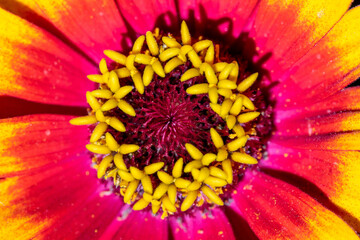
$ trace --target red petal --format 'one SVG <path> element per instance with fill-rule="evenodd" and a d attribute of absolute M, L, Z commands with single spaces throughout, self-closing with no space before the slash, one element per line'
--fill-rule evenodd
<path fill-rule="evenodd" d="M 253 230 L 259 238 L 268 240 L 277 239 L 358 239 L 357 235 L 349 226 L 333 213 L 325 208 L 312 198 L 295 187 L 260 172 L 248 173 L 243 180 L 242 184 L 238 188 L 238 192 L 234 197 L 234 205 L 236 205 Z"/>
<path fill-rule="evenodd" d="M 318 40 L 322 38 L 341 17 L 349 7 L 352 1 L 323 0 L 315 1 L 311 0 L 299 1 L 281 1 L 265 0 L 260 2 L 259 6 L 257 10 L 254 24 L 250 31 L 249 36 L 255 40 L 259 56 L 255 59 L 260 59 L 270 54 L 271 58 L 262 66 L 270 71 L 274 81 L 278 79 L 279 75 L 281 74 L 303 56 L 315 45 Z"/>
<path fill-rule="evenodd" d="M 40 29 L 18 17 L 0 9 L 0 15 L 1 19 L 0 26 L 0 46 L 0 55 L 3 56 L 0 60 L 2 73 L 0 76 L 0 94 L 5 94 L 33 101 L 52 104 L 69 105 L 76 105 L 83 106 L 87 105 L 84 96 L 86 89 L 92 89 L 93 85 L 85 76 L 96 69 L 85 59 L 50 34 Z"/>
<path fill-rule="evenodd" d="M 103 50 L 107 49 L 118 50 L 122 50 L 126 43 L 120 41 L 126 33 L 126 28 L 120 16 L 116 5 L 114 1 L 100 0 L 85 0 L 81 1 L 65 0 L 58 1 L 38 0 L 35 2 L 30 2 L 26 0 L 20 0 L 13 3 L 8 3 L 5 5 L 16 5 L 11 8 L 28 8 L 34 11 L 40 16 L 47 20 L 64 34 L 84 52 L 97 62 L 104 56 Z M 25 10 L 16 10 L 20 12 Z M 15 3 L 20 2 L 20 4 Z"/>
<path fill-rule="evenodd" d="M 359 222 L 360 218 L 360 205 L 359 201 L 360 197 L 360 189 L 359 185 L 360 179 L 360 164 L 359 166 L 360 153 L 356 151 L 325 151 L 313 150 L 291 149 L 279 146 L 269 145 L 269 160 L 260 162 L 261 166 L 269 168 L 288 172 L 300 176 L 313 183 L 322 190 L 331 201 L 354 216 Z"/>
<path fill-rule="evenodd" d="M 196 211 L 193 216 L 185 216 L 184 221 L 173 219 L 175 218 L 170 218 L 170 222 L 175 240 L 192 239 L 235 239 L 235 237 L 229 221 L 221 210 L 216 208 L 206 213 L 201 213 L 201 211 Z"/>
<path fill-rule="evenodd" d="M 145 239 L 150 240 L 164 240 L 169 239 L 168 234 L 168 225 L 167 221 L 161 219 L 157 216 L 154 217 L 150 212 L 137 211 L 133 211 L 132 209 L 127 209 L 129 210 L 124 210 L 123 216 L 120 216 L 113 220 L 113 221 L 106 231 L 100 238 L 104 240 L 111 239 L 118 239 L 141 240 Z M 131 211 L 131 213 L 126 212 Z"/>

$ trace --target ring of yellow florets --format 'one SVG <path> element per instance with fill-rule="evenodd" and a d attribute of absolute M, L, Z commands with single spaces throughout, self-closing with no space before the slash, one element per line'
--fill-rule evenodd
<path fill-rule="evenodd" d="M 100 88 L 86 94 L 86 98 L 92 110 L 89 116 L 79 117 L 71 120 L 70 123 L 76 125 L 88 125 L 97 123 L 90 137 L 90 144 L 85 146 L 91 153 L 106 155 L 97 166 L 97 178 L 106 178 L 113 177 L 115 186 L 120 186 L 120 191 L 125 203 L 131 204 L 135 202 L 133 210 L 142 210 L 150 204 L 155 215 L 161 207 L 164 217 L 176 212 L 179 207 L 181 211 L 185 211 L 195 204 L 199 206 L 206 202 L 218 205 L 224 204 L 219 196 L 227 185 L 233 183 L 233 162 L 245 164 L 256 164 L 258 160 L 245 153 L 244 148 L 249 137 L 245 132 L 240 124 L 249 122 L 258 117 L 260 113 L 255 111 L 255 107 L 251 100 L 243 94 L 257 79 L 257 73 L 251 75 L 238 84 L 239 66 L 235 60 L 231 63 L 221 62 L 214 63 L 216 53 L 213 42 L 209 40 L 200 40 L 191 46 L 191 37 L 187 26 L 184 21 L 181 26 L 181 44 L 170 35 L 160 38 L 158 28 L 154 33 L 148 32 L 136 40 L 129 56 L 110 50 L 104 51 L 105 55 L 117 63 L 124 66 L 109 72 L 105 59 L 101 60 L 99 66 L 101 74 L 89 75 L 87 79 L 100 84 Z M 133 144 L 119 144 L 107 130 L 108 125 L 120 132 L 126 132 L 125 126 L 120 120 L 113 116 L 107 116 L 106 112 L 118 107 L 122 111 L 132 117 L 136 116 L 134 108 L 128 103 L 122 99 L 133 90 L 133 86 L 120 86 L 119 79 L 131 77 L 136 90 L 143 95 L 146 86 L 150 84 L 155 74 L 162 77 L 189 60 L 193 67 L 185 72 L 179 79 L 183 82 L 201 75 L 205 76 L 207 83 L 196 84 L 188 88 L 186 92 L 191 95 L 208 94 L 211 109 L 217 114 L 224 119 L 229 130 L 234 131 L 229 135 L 232 140 L 225 145 L 222 138 L 215 128 L 211 128 L 210 136 L 218 152 L 204 154 L 195 146 L 189 143 L 184 143 L 187 151 L 193 160 L 184 165 L 183 158 L 176 160 L 171 172 L 167 172 L 164 168 L 164 162 L 159 162 L 148 165 L 142 170 L 132 166 L 128 168 L 124 161 L 123 156 L 137 151 L 140 146 Z M 160 184 L 154 188 L 150 176 L 155 174 L 159 180 Z M 142 76 L 135 65 L 145 65 Z M 192 180 L 186 179 L 182 177 L 184 173 L 191 174 Z M 224 97 L 222 104 L 217 103 L 220 95 Z M 148 49 L 142 52 L 145 41 Z M 142 190 L 142 196 L 138 190 L 140 185 Z"/>

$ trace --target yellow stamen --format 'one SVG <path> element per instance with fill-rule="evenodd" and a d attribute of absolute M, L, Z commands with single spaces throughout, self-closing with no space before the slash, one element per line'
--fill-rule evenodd
<path fill-rule="evenodd" d="M 203 41 L 199 41 L 192 45 L 193 48 L 197 53 L 209 47 L 212 43 L 212 41 L 208 40 L 201 40 Z"/>
<path fill-rule="evenodd" d="M 161 61 L 156 60 L 158 61 L 156 61 L 152 64 L 152 68 L 157 75 L 163 78 L 164 76 L 165 78 L 165 73 L 163 68 L 160 62 Z"/>
<path fill-rule="evenodd" d="M 191 183 L 190 181 L 182 178 L 177 178 L 175 181 L 175 186 L 178 188 L 182 189 L 186 189 Z"/>
<path fill-rule="evenodd" d="M 246 164 L 256 164 L 259 162 L 256 159 L 247 154 L 238 152 L 233 152 L 231 156 L 232 160 L 234 160 L 236 162 Z"/>
<path fill-rule="evenodd" d="M 184 172 L 187 173 L 191 172 L 191 170 L 195 168 L 197 169 L 201 167 L 202 167 L 202 165 L 201 161 L 197 160 L 193 161 L 192 161 L 187 164 L 186 165 L 184 169 Z"/>
<path fill-rule="evenodd" d="M 201 84 L 197 84 L 190 87 L 186 90 L 187 93 L 191 95 L 205 94 L 208 93 L 209 89 L 209 84 L 203 83 Z"/>
<path fill-rule="evenodd" d="M 177 210 L 173 203 L 170 200 L 168 196 L 164 196 L 162 200 L 162 202 L 166 210 L 172 212 L 176 212 Z"/>
<path fill-rule="evenodd" d="M 185 45 L 180 48 L 180 53 L 183 55 L 187 55 L 190 51 L 194 51 L 193 50 L 192 46 L 188 45 Z"/>
<path fill-rule="evenodd" d="M 153 32 L 148 31 L 147 33 L 146 31 L 146 40 L 148 47 L 150 51 L 153 56 L 157 56 L 159 53 L 159 48 L 157 42 L 152 33 Z"/>
<path fill-rule="evenodd" d="M 184 64 L 184 62 L 178 58 L 176 57 L 173 58 L 169 61 L 168 61 L 164 67 L 164 69 L 165 73 L 169 73 L 179 66 L 183 64 Z"/>
<path fill-rule="evenodd" d="M 215 87 L 210 87 L 208 93 L 209 91 L 209 98 L 212 103 L 216 104 L 218 101 L 219 96 L 218 95 L 217 88 Z"/>
<path fill-rule="evenodd" d="M 236 138 L 238 139 L 232 141 L 227 144 L 227 147 L 229 151 L 235 151 L 245 146 L 246 143 L 248 138 L 247 136 L 243 136 L 239 138 Z"/>
<path fill-rule="evenodd" d="M 226 121 L 227 125 L 230 130 L 235 126 L 236 122 L 236 117 L 232 115 L 228 115 L 226 119 Z"/>
<path fill-rule="evenodd" d="M 222 166 L 223 170 L 225 173 L 227 177 L 226 179 L 227 183 L 232 184 L 233 178 L 233 171 L 232 167 L 231 162 L 228 158 L 227 160 L 222 161 Z"/>
<path fill-rule="evenodd" d="M 119 152 L 122 154 L 127 154 L 132 153 L 138 150 L 139 148 L 139 146 L 134 144 L 122 144 L 119 149 Z"/>
<path fill-rule="evenodd" d="M 210 200 L 216 204 L 221 206 L 225 205 L 224 204 L 220 197 L 212 190 L 208 187 L 207 186 L 203 186 L 201 189 L 201 190 L 209 199 Z"/>
<path fill-rule="evenodd" d="M 233 63 L 229 63 L 231 64 L 227 64 L 226 67 L 223 68 L 219 75 L 219 80 L 224 80 L 228 78 L 231 72 L 235 66 L 235 64 Z M 235 88 L 236 90 L 236 87 Z"/>
<path fill-rule="evenodd" d="M 185 21 L 182 21 L 181 26 L 181 31 L 180 29 L 181 37 L 183 45 L 191 45 L 191 36 L 187 25 Z"/>
<path fill-rule="evenodd" d="M 101 110 L 104 111 L 108 111 L 112 109 L 117 107 L 118 103 L 115 99 L 110 99 L 104 103 L 101 107 Z"/>
<path fill-rule="evenodd" d="M 211 166 L 210 169 L 210 175 L 218 178 L 226 180 L 227 178 L 227 174 L 222 170 L 214 166 Z"/>
<path fill-rule="evenodd" d="M 91 144 L 87 144 L 86 147 L 89 151 L 97 154 L 107 154 L 111 153 L 110 149 L 107 146 L 103 145 Z"/>
<path fill-rule="evenodd" d="M 174 178 L 177 178 L 181 177 L 182 173 L 183 165 L 183 158 L 179 158 L 174 165 L 172 172 L 172 174 Z"/>
<path fill-rule="evenodd" d="M 254 73 L 252 74 L 241 82 L 237 87 L 237 89 L 239 92 L 243 92 L 247 90 L 247 89 L 253 85 L 256 80 L 258 76 L 258 73 Z"/>
<path fill-rule="evenodd" d="M 227 185 L 227 182 L 223 179 L 222 179 L 216 177 L 210 176 L 204 180 L 204 183 L 210 186 L 215 187 L 222 187 Z"/>
<path fill-rule="evenodd" d="M 97 98 L 101 98 L 108 99 L 112 98 L 113 94 L 111 91 L 104 89 L 98 89 L 93 91 L 92 90 L 91 95 Z"/>
<path fill-rule="evenodd" d="M 219 89 L 220 88 L 229 89 L 236 89 L 236 83 L 230 80 L 220 80 L 218 84 Z"/>
<path fill-rule="evenodd" d="M 168 185 L 164 183 L 160 183 L 158 187 L 155 190 L 153 196 L 154 199 L 160 199 L 167 191 L 169 186 Z"/>
<path fill-rule="evenodd" d="M 217 158 L 216 160 L 220 162 L 225 160 L 228 156 L 228 154 L 227 150 L 223 149 L 219 149 L 218 151 Z"/>
<path fill-rule="evenodd" d="M 126 56 L 118 52 L 111 50 L 104 50 L 104 54 L 112 60 L 122 65 L 125 65 L 126 61 Z"/>
<path fill-rule="evenodd" d="M 98 110 L 97 110 L 95 114 L 97 121 L 101 122 L 105 122 L 106 120 L 105 116 L 104 115 L 102 110 L 100 109 Z"/>
<path fill-rule="evenodd" d="M 101 106 L 99 102 L 97 100 L 90 92 L 86 92 L 86 97 L 87 101 L 91 108 L 95 111 L 97 111 Z"/>
<path fill-rule="evenodd" d="M 147 201 L 143 198 L 139 200 L 134 204 L 133 209 L 133 210 L 137 211 L 145 209 L 149 204 L 150 202 Z"/>
<path fill-rule="evenodd" d="M 214 49 L 214 45 L 212 43 L 207 50 L 205 57 L 205 62 L 209 64 L 213 64 L 214 60 L 215 53 Z"/>
<path fill-rule="evenodd" d="M 129 69 L 128 69 L 125 67 L 117 69 L 116 69 L 113 71 L 117 74 L 118 78 L 125 78 L 130 76 L 130 72 Z"/>
<path fill-rule="evenodd" d="M 185 146 L 186 149 L 190 155 L 194 160 L 198 160 L 202 158 L 203 156 L 203 155 L 200 151 L 199 149 L 198 149 L 193 145 L 189 143 L 186 143 Z"/>
<path fill-rule="evenodd" d="M 136 54 L 141 52 L 145 39 L 145 37 L 146 36 L 142 35 L 138 37 L 135 41 L 133 45 L 132 52 L 132 54 Z"/>
<path fill-rule="evenodd" d="M 195 180 L 195 181 L 190 184 L 187 188 L 188 191 L 195 191 L 199 189 L 202 185 L 202 183 L 198 181 Z"/>
<path fill-rule="evenodd" d="M 230 114 L 237 116 L 241 111 L 243 103 L 243 99 L 244 98 L 240 97 L 236 99 L 230 110 Z"/>
<path fill-rule="evenodd" d="M 223 71 L 228 64 L 229 63 L 223 62 L 217 62 L 219 63 L 215 63 L 213 66 L 214 69 L 216 73 Z"/>
<path fill-rule="evenodd" d="M 188 55 L 189 59 L 194 67 L 197 68 L 199 68 L 201 66 L 202 62 L 200 58 L 194 50 L 192 50 L 188 52 Z"/>
<path fill-rule="evenodd" d="M 170 175 L 163 171 L 159 171 L 158 170 L 157 175 L 160 181 L 162 181 L 164 183 L 169 185 L 170 184 L 174 181 L 174 178 Z"/>
<path fill-rule="evenodd" d="M 150 84 L 152 80 L 154 75 L 154 71 L 152 67 L 152 66 L 149 65 L 145 67 L 143 75 L 143 83 L 145 87 L 149 85 Z"/>
<path fill-rule="evenodd" d="M 80 117 L 74 118 L 69 121 L 71 123 L 69 124 L 76 125 L 89 125 L 94 124 L 98 121 L 97 120 L 95 116 L 82 116 Z"/>
<path fill-rule="evenodd" d="M 170 59 L 176 56 L 180 53 L 180 48 L 169 48 L 167 49 L 161 53 L 160 53 L 159 57 L 162 62 L 168 61 Z"/>
<path fill-rule="evenodd" d="M 128 170 L 121 154 L 117 153 L 114 157 L 114 163 L 117 168 L 121 170 L 127 171 Z"/>
<path fill-rule="evenodd" d="M 105 123 L 99 123 L 95 128 L 92 133 L 90 138 L 90 142 L 93 143 L 100 139 L 102 135 L 106 132 L 108 125 Z"/>
<path fill-rule="evenodd" d="M 164 42 L 166 46 L 170 48 L 181 48 L 181 44 L 176 41 L 176 39 L 164 36 L 165 37 L 162 37 L 163 44 Z"/>
<path fill-rule="evenodd" d="M 188 70 L 181 76 L 180 81 L 183 82 L 195 77 L 200 76 L 200 73 L 198 69 L 196 68 L 192 68 Z"/>
<path fill-rule="evenodd" d="M 153 198 L 152 195 L 146 192 L 144 192 L 143 197 L 146 201 L 151 202 L 152 202 Z"/>
<path fill-rule="evenodd" d="M 102 74 L 104 74 L 109 71 L 108 70 L 107 64 L 105 58 L 103 58 L 99 63 L 99 69 Z"/>
<path fill-rule="evenodd" d="M 251 121 L 258 117 L 261 114 L 258 112 L 249 112 L 241 114 L 237 117 L 237 119 L 239 123 L 246 123 Z"/>
<path fill-rule="evenodd" d="M 140 72 L 136 71 L 132 74 L 132 79 L 134 83 L 135 87 L 140 94 L 143 94 L 144 92 L 144 87 L 143 80 L 142 80 Z"/>
<path fill-rule="evenodd" d="M 213 128 L 211 128 L 210 131 L 211 138 L 216 148 L 222 148 L 220 147 L 224 146 L 224 144 L 223 140 L 219 133 Z"/>
<path fill-rule="evenodd" d="M 103 177 L 107 169 L 110 165 L 113 159 L 113 156 L 110 155 L 102 159 L 101 163 L 98 165 L 97 172 L 97 176 L 99 179 Z"/>
<path fill-rule="evenodd" d="M 135 179 L 132 175 L 132 174 L 128 172 L 123 170 L 119 170 L 118 173 L 121 178 L 126 181 L 130 182 L 134 180 Z"/>
<path fill-rule="evenodd" d="M 145 54 L 136 54 L 134 61 L 137 63 L 145 65 L 149 65 L 151 62 L 153 57 Z"/>
<path fill-rule="evenodd" d="M 205 167 L 201 168 L 198 176 L 196 180 L 199 182 L 202 182 L 208 177 L 210 173 L 209 169 L 210 168 Z"/>
<path fill-rule="evenodd" d="M 212 163 L 212 162 L 216 160 L 216 155 L 213 153 L 208 153 L 204 155 L 202 159 L 202 161 L 201 159 L 203 165 L 207 166 Z"/>
<path fill-rule="evenodd" d="M 236 125 L 232 130 L 236 133 L 237 137 L 240 137 L 245 135 L 245 132 L 242 126 L 238 125 Z"/>
<path fill-rule="evenodd" d="M 216 76 L 213 68 L 207 63 L 203 63 L 202 66 L 204 66 L 204 68 L 205 76 L 209 84 L 217 84 L 218 82 L 218 80 Z"/>
<path fill-rule="evenodd" d="M 144 175 L 141 179 L 141 181 L 143 188 L 146 193 L 151 194 L 153 193 L 153 187 L 150 177 L 148 175 Z"/>
<path fill-rule="evenodd" d="M 233 103 L 233 101 L 229 99 L 227 99 L 222 103 L 221 107 L 220 116 L 224 118 L 228 115 Z"/>
<path fill-rule="evenodd" d="M 129 204 L 131 199 L 137 188 L 139 184 L 139 180 L 134 180 L 130 182 L 129 185 L 126 190 L 124 196 L 124 202 Z"/>
<path fill-rule="evenodd" d="M 167 192 L 168 194 L 169 199 L 172 204 L 175 204 L 177 195 L 177 189 L 175 185 L 173 184 L 171 184 L 168 188 Z"/>
<path fill-rule="evenodd" d="M 87 75 L 87 78 L 91 81 L 98 83 L 104 83 L 103 75 L 97 74 L 93 74 L 91 75 Z"/>
<path fill-rule="evenodd" d="M 243 107 L 244 105 L 247 109 L 251 110 L 255 110 L 255 107 L 251 100 L 246 96 L 245 95 L 241 95 L 241 96 L 243 99 Z"/>
<path fill-rule="evenodd" d="M 237 62 L 235 61 L 233 61 L 234 66 L 235 65 L 231 71 L 228 78 L 229 78 L 229 80 L 236 82 L 238 78 L 239 72 L 239 66 Z"/>
<path fill-rule="evenodd" d="M 118 107 L 125 113 L 129 115 L 134 117 L 135 115 L 136 117 L 136 113 L 134 109 L 130 104 L 123 100 L 119 100 Z"/>
<path fill-rule="evenodd" d="M 164 162 L 156 162 L 158 163 L 154 163 L 149 165 L 144 168 L 145 173 L 149 175 L 153 174 L 160 170 L 164 165 Z"/>
<path fill-rule="evenodd" d="M 220 115 L 221 107 L 221 106 L 222 105 L 218 104 L 211 103 L 209 104 L 212 110 L 219 115 Z"/>
<path fill-rule="evenodd" d="M 137 70 L 136 69 L 134 65 L 135 61 L 135 57 L 137 56 L 134 55 L 130 55 L 127 57 L 126 64 L 125 63 L 126 67 L 129 71 L 133 70 Z"/>
<path fill-rule="evenodd" d="M 108 132 L 107 132 L 105 136 L 106 142 L 106 144 L 111 151 L 116 151 L 120 146 L 113 136 Z"/>
<path fill-rule="evenodd" d="M 199 177 L 200 171 L 200 170 L 193 168 L 191 171 L 191 173 L 193 177 L 195 180 Z"/>
<path fill-rule="evenodd" d="M 112 117 L 108 119 L 107 123 L 116 130 L 121 132 L 125 132 L 126 130 L 126 129 L 123 123 L 115 117 Z"/>
<path fill-rule="evenodd" d="M 154 200 L 150 203 L 152 203 L 152 213 L 155 214 L 156 214 L 161 207 L 160 202 L 155 200 Z M 159 202 L 159 204 L 155 205 L 154 202 Z"/>
<path fill-rule="evenodd" d="M 188 193 L 181 206 L 181 211 L 185 211 L 187 210 L 193 205 L 197 198 L 198 192 L 199 191 L 192 191 L 188 192 Z"/>
<path fill-rule="evenodd" d="M 226 98 L 230 98 L 233 94 L 232 90 L 231 89 L 221 88 L 219 89 L 218 90 L 219 95 L 224 96 Z"/>
<path fill-rule="evenodd" d="M 140 180 L 144 177 L 144 172 L 137 168 L 132 166 L 131 165 L 129 169 L 130 171 L 130 172 L 135 179 Z"/>
<path fill-rule="evenodd" d="M 128 94 L 133 90 L 133 87 L 131 86 L 124 86 L 120 88 L 115 92 L 114 97 L 118 99 L 120 99 L 124 97 Z"/>

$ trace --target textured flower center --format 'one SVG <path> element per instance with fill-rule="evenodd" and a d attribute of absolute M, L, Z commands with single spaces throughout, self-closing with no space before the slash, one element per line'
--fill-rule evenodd
<path fill-rule="evenodd" d="M 250 75 L 244 79 L 240 79 L 241 72 L 238 61 L 226 62 L 220 53 L 219 46 L 208 40 L 193 40 L 185 23 L 181 24 L 181 36 L 163 35 L 156 30 L 138 38 L 128 56 L 111 50 L 103 51 L 113 61 L 110 65 L 103 58 L 99 65 L 101 74 L 89 75 L 88 79 L 99 84 L 99 89 L 87 93 L 86 97 L 91 109 L 89 116 L 72 119 L 71 123 L 77 125 L 91 125 L 92 133 L 87 148 L 92 154 L 99 178 L 113 178 L 114 190 L 123 196 L 123 201 L 131 205 L 134 210 L 150 209 L 154 214 L 161 212 L 162 217 L 192 211 L 194 206 L 210 207 L 223 204 L 230 197 L 233 186 L 239 182 L 248 165 L 257 164 L 257 159 L 261 158 L 264 145 L 259 138 L 269 133 L 269 128 L 264 127 L 270 116 L 264 112 L 266 106 L 258 106 L 260 90 L 251 88 L 257 77 L 257 73 Z M 261 128 L 260 135 L 256 132 Z"/>

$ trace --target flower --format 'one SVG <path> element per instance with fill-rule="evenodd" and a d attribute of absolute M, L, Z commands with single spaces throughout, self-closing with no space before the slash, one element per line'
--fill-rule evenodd
<path fill-rule="evenodd" d="M 6 112 L 1 120 L 0 199 L 2 225 L 0 232 L 5 239 L 28 239 L 37 238 L 60 239 L 76 238 L 85 239 L 168 239 L 202 238 L 207 239 L 225 238 L 268 239 L 357 239 L 360 214 L 359 167 L 359 104 L 359 87 L 345 88 L 359 76 L 360 49 L 359 8 L 348 9 L 352 1 L 235 1 L 231 2 L 203 1 L 194 3 L 186 1 L 78 1 L 40 1 L 35 4 L 24 1 L 1 3 L 0 35 L 2 72 L 0 84 L 1 100 Z M 76 115 L 86 115 L 85 92 L 95 88 L 84 76 L 94 73 L 105 49 L 112 49 L 124 52 L 130 48 L 130 43 L 136 36 L 156 27 L 168 32 L 176 32 L 180 19 L 186 19 L 193 32 L 221 42 L 235 54 L 241 53 L 249 68 L 259 72 L 263 89 L 268 89 L 274 113 L 274 128 L 263 158 L 256 167 L 248 169 L 225 206 L 193 211 L 193 215 L 185 215 L 181 218 L 170 217 L 163 220 L 147 211 L 132 211 L 97 178 L 85 146 L 88 142 L 89 134 L 88 128 L 69 125 L 68 121 Z"/>

